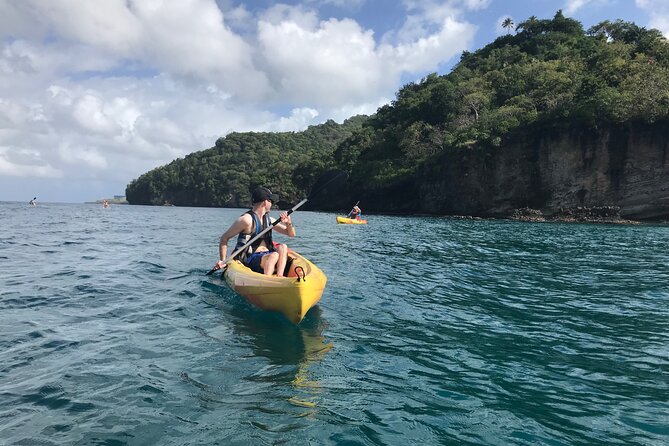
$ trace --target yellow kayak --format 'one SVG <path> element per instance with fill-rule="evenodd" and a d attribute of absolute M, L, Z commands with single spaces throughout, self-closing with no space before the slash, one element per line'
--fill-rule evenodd
<path fill-rule="evenodd" d="M 367 224 L 367 220 L 361 219 L 353 219 L 345 217 L 337 216 L 336 217 L 337 223 L 340 224 Z"/>
<path fill-rule="evenodd" d="M 294 259 L 287 277 L 268 276 L 254 272 L 239 261 L 234 261 L 230 263 L 224 273 L 225 280 L 232 290 L 239 294 L 252 304 L 262 309 L 281 313 L 294 324 L 298 324 L 306 314 L 320 299 L 326 284 L 327 278 L 321 270 L 305 258 L 289 249 L 287 254 Z"/>

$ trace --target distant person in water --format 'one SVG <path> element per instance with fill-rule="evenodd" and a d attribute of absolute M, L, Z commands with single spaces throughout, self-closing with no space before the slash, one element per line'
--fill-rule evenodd
<path fill-rule="evenodd" d="M 361 218 L 362 211 L 361 210 L 356 204 L 349 213 L 348 216 L 348 218 L 360 220 Z"/>
<path fill-rule="evenodd" d="M 107 200 L 105 198 L 103 201 L 103 208 L 109 208 L 110 206 Z"/>
<path fill-rule="evenodd" d="M 36 206 L 36 197 L 33 198 L 33 199 L 29 201 L 29 205 L 32 206 Z"/>
<path fill-rule="evenodd" d="M 237 240 L 233 253 L 241 248 L 252 238 L 271 225 L 276 220 L 268 216 L 272 206 L 280 198 L 266 187 L 258 187 L 252 193 L 252 208 L 236 219 L 220 238 L 219 249 L 220 259 L 214 268 L 219 269 L 224 267 L 227 256 L 227 244 L 230 239 L 237 236 Z M 271 275 L 276 272 L 277 276 L 282 277 L 287 261 L 287 244 L 273 244 L 271 232 L 276 231 L 292 238 L 297 234 L 289 216 L 285 211 L 280 213 L 280 221 L 269 231 L 255 241 L 235 258 L 255 272 Z"/>

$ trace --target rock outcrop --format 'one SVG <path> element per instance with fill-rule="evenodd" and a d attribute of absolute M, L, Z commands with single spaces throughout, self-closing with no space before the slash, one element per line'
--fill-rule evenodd
<path fill-rule="evenodd" d="M 492 217 L 511 217 L 516 210 L 524 208 L 538 210 L 545 217 L 573 214 L 578 214 L 578 209 L 616 209 L 621 219 L 640 220 L 669 220 L 669 122 L 653 124 L 629 124 L 597 129 L 574 129 L 545 131 L 531 137 L 518 136 L 495 150 L 476 148 L 447 152 L 437 162 L 425 167 L 416 180 L 417 193 L 413 195 L 414 202 L 394 203 L 398 211 L 418 206 L 414 211 L 459 215 L 474 215 Z"/>

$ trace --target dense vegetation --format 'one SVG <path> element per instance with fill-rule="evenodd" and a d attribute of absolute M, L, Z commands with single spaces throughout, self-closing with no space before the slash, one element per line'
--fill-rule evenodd
<path fill-rule="evenodd" d="M 267 186 L 280 195 L 282 201 L 291 202 L 304 198 L 303 191 L 307 190 L 321 172 L 331 166 L 332 154 L 337 145 L 351 135 L 366 120 L 367 116 L 356 116 L 339 125 L 331 120 L 321 125 L 313 126 L 302 132 L 266 133 L 232 133 L 217 140 L 215 146 L 209 149 L 193 153 L 144 174 L 129 184 L 126 189 L 126 198 L 131 204 L 176 205 L 232 207 L 247 207 L 250 203 L 251 190 L 260 185 Z"/>
<path fill-rule="evenodd" d="M 475 147 L 498 151 L 508 140 L 521 133 L 538 133 L 550 128 L 573 126 L 596 128 L 603 125 L 661 121 L 669 119 L 669 44 L 659 31 L 646 29 L 625 21 L 605 21 L 585 31 L 579 22 L 565 17 L 559 10 L 551 21 L 532 17 L 517 25 L 515 33 L 502 36 L 474 53 L 465 52 L 450 74 L 440 76 L 432 73 L 420 82 L 404 86 L 391 104 L 382 107 L 369 119 L 358 118 L 339 127 L 332 122 L 293 134 L 233 134 L 218 140 L 214 148 L 194 154 L 143 175 L 129 185 L 126 194 L 130 202 L 161 204 L 166 201 L 182 204 L 213 206 L 247 205 L 250 187 L 261 183 L 275 188 L 290 200 L 303 195 L 320 171 L 335 166 L 350 173 L 348 201 L 399 190 L 411 195 L 413 182 L 423 166 L 435 164 L 445 151 L 465 151 Z M 322 130 L 330 130 L 330 137 L 323 136 Z"/>
<path fill-rule="evenodd" d="M 439 153 L 448 150 L 466 150 L 474 146 L 495 150 L 520 132 L 539 133 L 547 127 L 592 126 L 633 121 L 653 122 L 669 117 L 669 46 L 659 31 L 645 29 L 628 22 L 603 22 L 585 32 L 579 22 L 566 18 L 559 11 L 552 20 L 539 20 L 533 17 L 519 24 L 515 35 L 504 35 L 475 53 L 465 52 L 451 73 L 444 76 L 430 75 L 417 84 L 410 84 L 401 89 L 393 103 L 381 108 L 359 132 L 339 147 L 335 154 L 336 162 L 351 172 L 353 189 L 374 197 L 374 191 L 391 190 L 413 178 L 422 165 L 438 158 Z"/>

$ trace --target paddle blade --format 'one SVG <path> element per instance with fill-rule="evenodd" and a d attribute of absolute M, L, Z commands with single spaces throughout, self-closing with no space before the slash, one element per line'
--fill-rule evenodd
<path fill-rule="evenodd" d="M 215 272 L 219 270 L 221 270 L 221 266 L 220 268 L 217 264 L 215 267 L 210 270 L 210 271 L 206 273 L 207 276 L 211 275 Z"/>
<path fill-rule="evenodd" d="M 216 267 L 212 269 L 208 272 L 205 274 L 208 276 L 212 275 L 213 273 L 220 269 L 221 268 Z"/>

